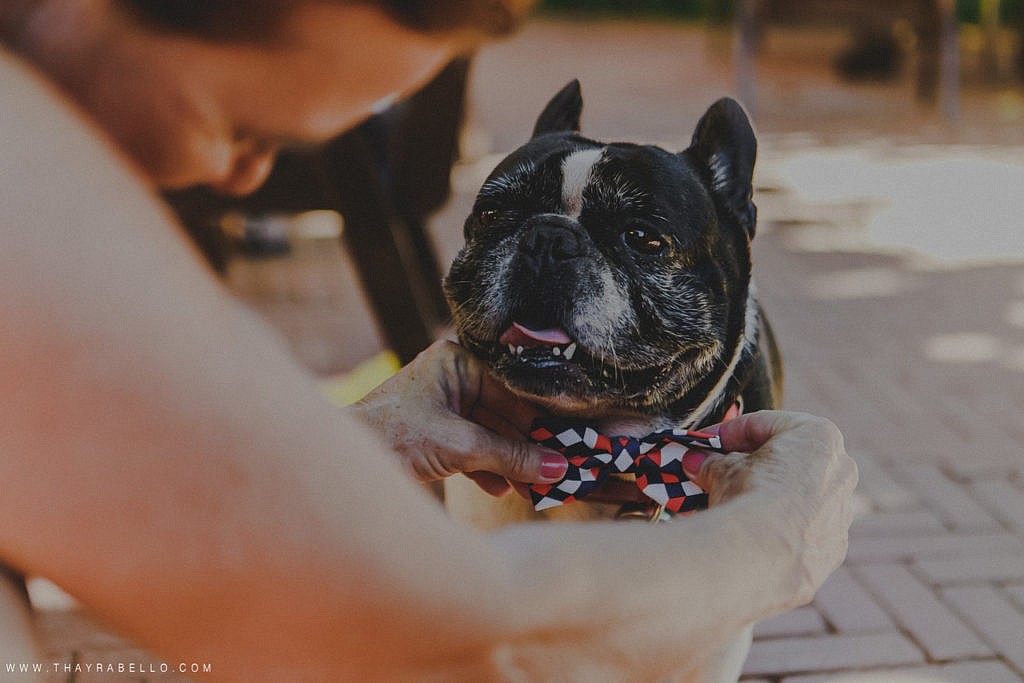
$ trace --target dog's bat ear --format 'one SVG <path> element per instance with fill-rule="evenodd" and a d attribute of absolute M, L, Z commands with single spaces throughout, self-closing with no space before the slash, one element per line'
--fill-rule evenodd
<path fill-rule="evenodd" d="M 755 135 L 746 113 L 740 104 L 730 98 L 722 98 L 711 106 L 698 123 L 688 153 L 709 171 L 713 192 L 733 214 L 747 232 L 752 239 L 756 228 L 756 207 L 752 200 L 752 179 L 756 158 L 757 144 Z"/>
<path fill-rule="evenodd" d="M 537 120 L 532 135 L 532 139 L 547 133 L 560 132 L 578 132 L 580 128 L 580 119 L 583 105 L 579 80 L 575 78 L 559 91 L 547 104 Z"/>

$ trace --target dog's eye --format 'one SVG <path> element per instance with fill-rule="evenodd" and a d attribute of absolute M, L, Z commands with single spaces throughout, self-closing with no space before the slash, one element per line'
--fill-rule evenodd
<path fill-rule="evenodd" d="M 666 247 L 666 243 L 663 237 L 655 233 L 638 228 L 632 228 L 622 232 L 622 238 L 627 247 L 642 254 L 652 255 L 662 253 Z"/>
<path fill-rule="evenodd" d="M 491 209 L 480 210 L 478 214 L 478 220 L 481 226 L 486 228 L 495 222 L 499 215 L 499 211 Z"/>

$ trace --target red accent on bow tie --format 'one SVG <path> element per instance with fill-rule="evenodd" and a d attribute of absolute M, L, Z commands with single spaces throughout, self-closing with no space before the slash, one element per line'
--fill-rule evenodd
<path fill-rule="evenodd" d="M 687 478 L 682 469 L 682 457 L 690 447 L 717 450 L 722 446 L 716 435 L 696 431 L 677 429 L 660 431 L 639 439 L 625 436 L 606 436 L 589 427 L 557 418 L 536 419 L 530 436 L 533 440 L 544 446 L 562 452 L 570 464 L 565 477 L 555 484 L 535 484 L 529 486 L 535 509 L 542 510 L 582 499 L 598 488 L 611 473 L 633 473 L 638 487 L 644 494 L 672 512 L 686 514 L 707 507 L 707 494 Z"/>

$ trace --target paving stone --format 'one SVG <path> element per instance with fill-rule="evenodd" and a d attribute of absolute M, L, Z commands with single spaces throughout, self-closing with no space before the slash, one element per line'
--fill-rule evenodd
<path fill-rule="evenodd" d="M 942 593 L 944 598 L 1004 659 L 1019 672 L 1024 672 L 1024 614 L 994 588 L 990 586 L 963 586 L 944 589 Z"/>
<path fill-rule="evenodd" d="M 906 668 L 795 676 L 782 678 L 782 683 L 1020 683 L 1022 679 L 1003 663 L 998 661 L 971 661 Z"/>
<path fill-rule="evenodd" d="M 755 627 L 753 633 L 755 638 L 774 638 L 788 636 L 802 636 L 827 633 L 827 625 L 819 612 L 812 607 L 800 607 L 758 623 Z"/>
<path fill-rule="evenodd" d="M 963 430 L 968 433 L 969 449 L 964 451 L 948 449 L 945 459 L 950 471 L 969 478 L 991 476 L 1000 471 L 1006 471 L 1020 465 L 1020 441 L 1016 439 L 1002 427 L 1002 423 L 1015 424 L 1015 419 L 1003 420 L 998 416 L 1011 414 L 1014 405 L 1020 408 L 1019 391 L 1014 395 L 1006 395 L 1006 389 L 1012 390 L 1012 383 L 1005 382 L 1005 371 L 988 377 L 976 376 L 972 386 L 963 386 L 936 399 L 947 413 L 963 417 L 973 415 L 989 415 L 987 420 L 966 420 Z M 970 411 L 964 411 L 964 404 L 972 405 Z"/>
<path fill-rule="evenodd" d="M 895 511 L 912 509 L 920 506 L 914 494 L 895 481 L 878 461 L 876 457 L 866 450 L 850 451 L 850 455 L 858 463 L 859 475 L 858 489 L 866 494 L 871 500 L 876 510 L 889 511 Z"/>
<path fill-rule="evenodd" d="M 878 536 L 934 535 L 946 533 L 946 529 L 932 512 L 921 510 L 900 512 L 880 512 L 872 513 L 856 518 L 850 530 L 850 534 L 857 537 Z"/>
<path fill-rule="evenodd" d="M 892 620 L 876 601 L 856 580 L 847 568 L 841 566 L 825 582 L 815 596 L 813 604 L 833 628 L 840 633 L 859 633 L 892 630 L 896 630 Z"/>
<path fill-rule="evenodd" d="M 948 470 L 968 479 L 991 479 L 1024 472 L 1024 463 L 1019 456 L 1021 441 L 1003 435 L 998 438 L 1003 443 L 971 443 L 962 453 L 969 453 L 969 458 L 952 451 L 946 456 L 944 465 Z M 1012 421 L 1016 419 L 1008 416 L 998 421 Z M 985 422 L 990 424 L 994 418 L 990 416 Z M 991 437 L 985 441 L 994 441 Z"/>
<path fill-rule="evenodd" d="M 1006 532 L 954 534 L 930 536 L 898 537 L 859 537 L 851 539 L 847 561 L 854 564 L 907 560 L 915 560 L 975 556 L 990 553 L 1011 553 L 1024 552 L 1024 541 L 1019 536 Z"/>
<path fill-rule="evenodd" d="M 1007 553 L 994 552 L 963 557 L 916 561 L 914 565 L 915 571 L 932 584 L 975 583 L 999 581 L 1009 581 L 1024 578 L 1024 553 Z"/>
<path fill-rule="evenodd" d="M 755 641 L 743 672 L 753 675 L 779 674 L 837 670 L 873 666 L 890 666 L 924 663 L 924 655 L 912 642 L 898 632 L 888 633 L 839 635 Z"/>
<path fill-rule="evenodd" d="M 930 657 L 936 660 L 949 660 L 958 658 L 987 656 L 992 654 L 990 649 L 969 629 L 924 585 L 917 580 L 905 567 L 898 565 L 871 565 L 856 568 L 855 574 L 885 606 L 899 624 L 911 634 L 915 641 L 924 647 Z"/>
<path fill-rule="evenodd" d="M 990 509 L 999 521 L 1011 528 L 1018 531 L 1024 530 L 1024 490 L 1014 485 L 1011 481 L 1004 479 L 992 479 L 972 482 L 970 489 L 973 495 Z"/>
<path fill-rule="evenodd" d="M 968 488 L 963 484 L 951 480 L 935 467 L 922 465 L 916 466 L 895 466 L 892 471 L 897 479 L 913 491 L 918 493 L 924 505 L 934 512 L 948 528 L 958 531 L 985 531 L 1001 528 L 998 522 L 972 497 Z"/>
<path fill-rule="evenodd" d="M 1024 610 L 1024 584 L 1012 584 L 1004 587 L 1004 591 L 1016 604 L 1018 608 Z"/>

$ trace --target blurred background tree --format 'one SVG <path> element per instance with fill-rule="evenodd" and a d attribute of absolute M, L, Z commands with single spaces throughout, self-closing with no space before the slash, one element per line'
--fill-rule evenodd
<path fill-rule="evenodd" d="M 737 4 L 736 0 L 543 0 L 542 7 L 545 11 L 560 12 L 580 12 L 606 14 L 612 16 L 626 16 L 668 17 L 686 19 L 717 20 L 732 18 Z M 960 21 L 974 24 L 980 21 L 987 5 L 993 5 L 997 8 L 1000 23 L 1018 23 L 1024 16 L 1024 0 L 1000 0 L 994 3 L 990 0 L 957 0 L 957 8 Z"/>
<path fill-rule="evenodd" d="M 736 4 L 735 0 L 543 0 L 542 7 L 543 11 L 600 14 L 619 16 L 666 17 L 688 19 L 730 19 Z"/>
<path fill-rule="evenodd" d="M 1010 70 L 1012 79 L 1024 80 L 1024 0 L 956 0 L 957 19 L 970 33 L 964 37 L 980 54 L 981 69 L 990 81 L 999 81 L 999 71 L 995 55 L 997 35 L 1001 31 L 1014 35 Z M 550 14 L 585 14 L 590 17 L 601 16 L 612 18 L 644 18 L 698 21 L 721 25 L 729 23 L 735 18 L 740 0 L 542 0 L 541 9 Z M 871 40 L 864 44 L 871 50 Z"/>

